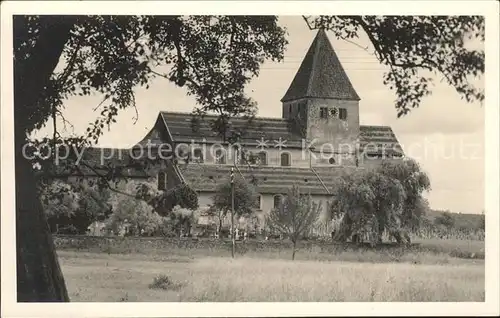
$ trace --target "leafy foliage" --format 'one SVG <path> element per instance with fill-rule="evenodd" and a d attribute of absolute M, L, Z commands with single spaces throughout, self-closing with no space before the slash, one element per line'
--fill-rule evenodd
<path fill-rule="evenodd" d="M 125 229 L 126 235 L 141 236 L 149 236 L 158 231 L 165 221 L 165 219 L 156 212 L 154 211 L 153 207 L 143 200 L 130 196 L 126 196 L 117 192 L 111 197 L 110 202 L 112 206 L 113 212 L 107 221 L 106 227 L 114 233 L 118 234 Z M 132 193 L 134 185 L 130 184 L 124 185 L 125 191 L 131 191 Z"/>
<path fill-rule="evenodd" d="M 377 171 L 382 174 L 391 178 L 398 180 L 404 188 L 405 196 L 405 200 L 403 205 L 402 226 L 414 230 L 418 228 L 421 219 L 429 209 L 428 202 L 422 196 L 423 192 L 431 190 L 430 180 L 427 174 L 423 171 L 418 163 L 412 159 L 408 159 L 398 162 L 383 162 Z"/>
<path fill-rule="evenodd" d="M 253 213 L 258 194 L 254 186 L 239 178 L 235 178 L 234 183 L 234 204 L 235 214 L 239 216 L 249 215 Z M 230 182 L 226 182 L 221 184 L 217 187 L 216 192 L 212 199 L 213 201 L 213 208 L 223 211 L 223 217 L 231 210 L 232 204 L 232 186 Z"/>
<path fill-rule="evenodd" d="M 304 17 L 311 28 L 325 28 L 332 31 L 336 37 L 350 41 L 359 37 L 361 31 L 366 34 L 380 63 L 389 66 L 390 70 L 384 75 L 384 83 L 396 93 L 395 106 L 399 117 L 405 115 L 413 108 L 418 107 L 424 97 L 431 94 L 433 82 L 430 75 L 435 74 L 442 78 L 457 91 L 462 98 L 469 102 L 484 100 L 484 91 L 474 86 L 470 79 L 484 74 L 485 60 L 484 49 L 470 49 L 469 42 L 476 39 L 484 43 L 485 31 L 484 16 L 318 16 L 320 17 Z"/>
<path fill-rule="evenodd" d="M 209 111 L 215 111 L 221 115 L 215 125 L 219 127 L 226 125 L 229 117 L 241 114 L 252 115 L 255 111 L 255 103 L 244 94 L 244 87 L 252 77 L 258 75 L 260 66 L 265 59 L 281 61 L 286 43 L 285 30 L 277 25 L 277 18 L 273 16 L 67 16 L 56 19 L 49 16 L 15 16 L 15 59 L 21 63 L 28 62 L 38 48 L 37 44 L 43 41 L 49 42 L 48 35 L 65 43 L 60 51 L 54 50 L 46 53 L 63 62 L 58 69 L 51 69 L 49 83 L 37 99 L 35 107 L 31 107 L 27 113 L 32 114 L 31 120 L 23 122 L 27 130 L 41 127 L 53 114 L 54 106 L 58 116 L 64 100 L 74 95 L 89 95 L 95 92 L 103 94 L 103 102 L 100 106 L 101 115 L 87 130 L 87 137 L 97 141 L 105 126 L 112 124 L 119 110 L 135 105 L 133 88 L 138 85 L 147 87 L 152 78 L 163 76 L 180 86 L 186 86 L 189 95 L 194 95 L 198 104 L 197 115 L 202 115 Z M 167 73 L 161 68 L 169 65 Z M 55 21 L 61 23 L 56 29 Z"/>
<path fill-rule="evenodd" d="M 332 203 L 333 215 L 342 217 L 341 231 L 337 232 L 337 239 L 341 240 L 345 240 L 353 236 L 358 236 L 362 237 L 368 234 L 374 235 L 372 242 L 375 243 L 381 241 L 381 236 L 384 230 L 393 231 L 398 231 L 401 226 L 401 222 L 403 203 L 406 195 L 402 186 L 398 180 L 393 179 L 374 171 L 362 171 L 343 177 L 333 191 L 334 199 Z"/>
<path fill-rule="evenodd" d="M 169 191 L 161 197 L 162 207 L 164 209 L 167 211 L 173 211 L 174 207 L 177 206 L 188 209 L 195 210 L 199 207 L 198 202 L 198 196 L 195 190 L 186 184 L 182 184 L 171 191 Z"/>
<path fill-rule="evenodd" d="M 235 178 L 234 183 L 234 206 L 235 216 L 249 216 L 254 212 L 254 208 L 258 198 L 258 195 L 254 186 L 240 178 Z M 232 206 L 232 186 L 229 181 L 219 185 L 216 190 L 215 194 L 212 198 L 213 203 L 210 208 L 209 213 L 216 215 L 219 221 L 219 233 L 222 229 L 223 220 L 231 210 Z"/>
<path fill-rule="evenodd" d="M 321 205 L 313 201 L 310 195 L 302 195 L 298 186 L 293 186 L 285 197 L 281 205 L 276 209 L 272 209 L 266 218 L 266 224 L 272 232 L 278 233 L 283 235 L 291 240 L 293 244 L 292 260 L 295 258 L 296 244 L 299 239 L 309 232 L 318 219 L 322 208 Z"/>
<path fill-rule="evenodd" d="M 454 226 L 455 222 L 454 218 L 453 217 L 450 213 L 446 212 L 444 212 L 439 216 L 434 219 L 434 223 L 438 225 L 442 225 L 448 228 L 452 228 Z"/>
<path fill-rule="evenodd" d="M 169 221 L 172 223 L 174 231 L 176 232 L 177 236 L 179 236 L 183 233 L 189 236 L 192 227 L 198 222 L 199 212 L 198 210 L 189 209 L 187 208 L 183 208 L 179 206 L 175 206 L 172 211 L 172 212 L 168 217 Z"/>
<path fill-rule="evenodd" d="M 109 190 L 105 189 L 99 189 L 96 185 L 89 182 L 66 182 L 56 179 L 46 183 L 42 183 L 40 187 L 41 191 L 41 198 L 48 220 L 51 230 L 58 233 L 77 234 L 85 234 L 89 226 L 96 221 L 102 221 L 108 217 L 111 212 L 111 208 L 108 204 L 108 200 L 110 196 Z"/>
<path fill-rule="evenodd" d="M 352 237 L 363 237 L 370 236 L 371 243 L 375 244 L 381 241 L 385 230 L 399 242 L 409 241 L 405 231 L 418 229 L 421 220 L 428 209 L 428 203 L 422 196 L 422 192 L 430 188 L 430 182 L 425 172 L 421 171 L 419 165 L 412 159 L 399 162 L 385 162 L 378 168 L 374 170 L 360 171 L 351 175 L 344 176 L 333 190 L 334 199 L 331 206 L 331 213 L 333 217 L 342 218 L 340 229 L 336 234 L 336 239 L 344 241 Z"/>
<path fill-rule="evenodd" d="M 157 189 L 156 184 L 143 182 L 138 184 L 135 189 L 135 195 L 137 198 L 145 201 L 153 207 L 160 215 L 165 216 L 169 214 L 173 211 L 174 207 L 178 206 L 182 208 L 190 209 L 194 210 L 198 208 L 198 196 L 195 190 L 188 185 L 183 183 L 165 191 L 161 191 Z"/>
<path fill-rule="evenodd" d="M 72 217 L 79 207 L 79 195 L 71 185 L 61 180 L 56 179 L 48 184 L 43 184 L 41 187 L 41 192 L 40 196 L 45 212 L 48 217 L 61 216 Z"/>
<path fill-rule="evenodd" d="M 173 290 L 178 290 L 181 286 L 182 288 L 182 284 L 173 282 L 171 278 L 167 275 L 160 275 L 155 277 L 153 281 L 149 286 L 150 289 L 154 289 Z"/>
<path fill-rule="evenodd" d="M 481 229 L 484 231 L 485 229 L 485 215 L 483 215 L 485 214 L 481 215 L 479 227 Z"/>

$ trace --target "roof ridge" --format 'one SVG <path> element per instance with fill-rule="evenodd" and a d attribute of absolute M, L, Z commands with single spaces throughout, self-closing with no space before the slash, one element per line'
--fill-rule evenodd
<path fill-rule="evenodd" d="M 84 149 L 89 149 L 106 150 L 125 150 L 129 151 L 133 148 L 132 147 L 128 148 L 124 148 L 108 147 L 84 147 Z"/>
<path fill-rule="evenodd" d="M 315 40 L 317 42 L 315 46 L 314 47 L 313 57 L 311 71 L 309 76 L 307 89 L 306 92 L 306 96 L 312 95 L 311 90 L 312 92 L 312 87 L 315 70 L 318 58 L 319 50 L 321 43 L 319 40 L 319 37 L 321 32 L 325 32 L 323 28 L 321 28 L 316 35 L 311 46 L 314 45 Z"/>
<path fill-rule="evenodd" d="M 393 128 L 389 125 L 360 125 L 360 128 L 371 128 L 369 127 L 378 128 L 387 128 L 391 129 Z"/>
<path fill-rule="evenodd" d="M 261 119 L 266 120 L 279 121 L 286 122 L 287 120 L 286 118 L 278 117 L 258 116 L 256 116 L 252 118 L 254 119 L 261 120 Z M 185 112 L 176 112 L 164 111 L 160 111 L 161 114 L 169 114 L 188 115 L 192 115 L 191 113 Z M 233 116 L 235 117 L 231 117 L 230 120 L 233 119 L 245 119 L 245 117 L 239 116 Z M 217 115 L 207 114 L 206 113 L 205 117 L 217 117 Z"/>

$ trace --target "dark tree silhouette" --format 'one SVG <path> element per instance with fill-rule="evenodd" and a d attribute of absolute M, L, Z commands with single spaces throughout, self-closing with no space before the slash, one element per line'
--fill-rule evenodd
<path fill-rule="evenodd" d="M 72 141 L 81 147 L 97 141 L 105 126 L 112 124 L 119 110 L 135 106 L 133 88 L 137 86 L 147 86 L 154 77 L 163 76 L 180 86 L 185 86 L 189 94 L 194 96 L 198 104 L 198 114 L 215 110 L 223 120 L 218 125 L 222 127 L 230 116 L 244 114 L 251 116 L 255 110 L 255 103 L 244 94 L 244 87 L 259 71 L 260 64 L 266 59 L 282 60 L 285 44 L 284 29 L 278 26 L 276 17 L 192 16 L 185 17 L 173 16 L 14 16 L 14 86 L 16 169 L 16 196 L 18 301 L 69 301 L 68 296 L 59 266 L 43 209 L 37 196 L 36 185 L 31 163 L 22 154 L 23 147 L 27 142 L 27 134 L 44 126 L 48 120 L 60 117 L 64 100 L 73 95 L 88 95 L 96 91 L 104 96 L 100 106 L 101 115 L 87 130 L 87 135 Z M 166 74 L 157 71 L 156 66 L 169 65 L 171 70 Z M 61 141 L 58 132 L 54 129 L 53 143 L 56 147 Z"/>

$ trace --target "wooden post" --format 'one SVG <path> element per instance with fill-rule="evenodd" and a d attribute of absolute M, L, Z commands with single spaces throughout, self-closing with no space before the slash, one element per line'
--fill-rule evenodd
<path fill-rule="evenodd" d="M 234 223 L 234 170 L 235 169 L 231 168 L 230 181 L 231 179 L 231 229 L 232 249 L 232 258 L 234 258 L 235 250 L 235 242 Z"/>

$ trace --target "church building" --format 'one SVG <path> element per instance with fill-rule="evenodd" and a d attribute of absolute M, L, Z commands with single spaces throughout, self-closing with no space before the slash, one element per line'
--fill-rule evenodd
<path fill-rule="evenodd" d="M 149 146 L 158 149 L 167 149 L 190 154 L 188 163 L 176 158 L 165 159 L 161 167 L 143 175 L 136 175 L 137 178 L 156 178 L 159 190 L 167 190 L 181 183 L 189 184 L 198 194 L 200 207 L 210 205 L 217 186 L 228 181 L 232 168 L 236 177 L 254 182 L 260 198 L 255 207 L 256 213 L 262 215 L 280 203 L 283 196 L 294 185 L 298 185 L 304 193 L 310 193 L 315 201 L 322 201 L 325 211 L 335 179 L 343 174 L 359 169 L 367 169 L 377 166 L 384 160 L 400 160 L 405 156 L 391 127 L 360 125 L 359 103 L 361 98 L 354 88 L 340 62 L 324 30 L 319 30 L 308 50 L 295 76 L 280 102 L 275 104 L 282 109 L 282 118 L 271 118 L 257 117 L 250 121 L 236 117 L 229 119 L 229 130 L 241 132 L 237 148 L 233 147 L 211 129 L 210 122 L 218 117 L 208 115 L 195 121 L 190 113 L 183 113 L 163 111 L 159 113 L 154 127 L 133 149 Z M 241 159 L 241 152 L 258 159 L 250 162 Z"/>

